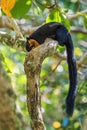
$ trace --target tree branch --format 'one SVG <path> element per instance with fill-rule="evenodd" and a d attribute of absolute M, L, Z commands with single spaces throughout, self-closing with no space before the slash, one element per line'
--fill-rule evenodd
<path fill-rule="evenodd" d="M 82 67 L 87 68 L 87 66 L 83 64 L 87 59 L 87 52 L 77 61 L 77 65 L 80 67 Z"/>
<path fill-rule="evenodd" d="M 41 105 L 40 87 L 40 75 L 42 63 L 45 58 L 49 56 L 51 56 L 55 53 L 58 43 L 53 40 L 47 42 L 47 39 L 46 42 L 40 46 L 36 48 L 29 52 L 25 60 L 25 64 L 24 65 L 25 71 L 27 78 L 27 104 L 31 120 L 31 126 L 32 130 L 46 130 L 46 128 L 45 128 L 42 116 Z"/>
<path fill-rule="evenodd" d="M 1 18 L 0 16 L 0 28 L 7 28 L 11 30 L 13 30 L 13 28 L 11 24 L 9 22 L 7 17 L 6 16 L 2 16 Z"/>
<path fill-rule="evenodd" d="M 74 26 L 71 26 L 70 32 L 71 31 L 73 33 L 79 33 L 86 34 L 87 36 L 87 30 L 82 27 L 79 28 L 78 26 L 78 28 Z"/>
<path fill-rule="evenodd" d="M 87 14 L 87 10 L 82 11 L 77 13 L 78 14 L 68 15 L 68 17 L 70 21 L 76 19 L 81 16 L 85 14 Z"/>
<path fill-rule="evenodd" d="M 21 37 L 19 38 L 24 39 L 19 27 L 17 24 L 16 20 L 13 18 L 8 18 L 9 21 L 13 28 L 16 33 L 17 37 Z"/>
<path fill-rule="evenodd" d="M 4 32 L 1 32 L 0 30 L 0 42 L 1 44 L 5 44 L 13 48 L 18 50 L 22 50 L 25 51 L 25 40 L 24 39 L 20 39 L 16 37 L 14 37 Z"/>
<path fill-rule="evenodd" d="M 0 28 L 6 28 L 10 30 L 19 30 L 20 27 L 20 31 L 17 32 L 17 33 L 21 31 L 22 34 L 24 35 L 29 35 L 34 32 L 38 27 L 32 27 L 32 25 L 30 24 L 30 22 L 27 23 L 26 21 L 23 23 L 20 20 L 16 20 L 16 22 L 18 24 L 19 27 L 15 26 L 15 22 L 13 22 L 14 20 L 10 20 L 10 22 L 9 21 L 8 17 L 5 16 L 0 17 Z M 12 24 L 14 24 L 13 26 Z M 10 23 L 10 22 L 12 22 Z M 11 23 L 13 23 L 11 24 Z M 18 29 L 17 29 L 18 28 Z M 20 35 L 20 34 L 19 35 Z"/>
<path fill-rule="evenodd" d="M 35 27 L 34 27 L 28 22 L 27 24 L 26 20 L 23 24 L 20 20 L 16 20 L 17 23 L 19 27 L 22 34 L 25 35 L 29 35 L 35 31 L 39 26 Z M 0 28 L 6 28 L 12 30 L 14 30 L 12 24 L 10 24 L 8 18 L 4 16 L 2 17 L 0 17 Z M 87 34 L 87 30 L 86 30 L 83 28 L 77 28 L 72 26 L 70 31 L 73 33 L 78 33 Z M 87 11 L 82 11 L 85 12 Z M 73 16 L 72 15 L 72 17 L 73 17 Z M 71 18 L 70 17 L 70 19 L 71 19 Z M 16 28 L 16 30 L 17 30 L 17 29 Z"/>
<path fill-rule="evenodd" d="M 87 53 L 85 53 L 81 56 L 83 57 L 80 57 L 80 59 L 76 61 L 77 66 L 83 68 L 87 68 L 87 65 L 84 64 L 87 59 Z M 67 60 L 67 57 L 61 54 L 56 51 L 54 54 L 55 57 L 62 61 L 65 60 Z"/>

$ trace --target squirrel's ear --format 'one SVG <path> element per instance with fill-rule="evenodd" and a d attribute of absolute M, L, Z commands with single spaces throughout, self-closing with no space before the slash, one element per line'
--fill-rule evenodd
<path fill-rule="evenodd" d="M 27 40 L 29 40 L 29 37 L 26 37 Z"/>

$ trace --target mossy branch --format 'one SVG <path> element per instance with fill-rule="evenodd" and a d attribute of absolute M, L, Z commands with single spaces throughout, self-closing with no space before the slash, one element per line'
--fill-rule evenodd
<path fill-rule="evenodd" d="M 32 130 L 46 130 L 43 120 L 41 108 L 41 103 L 40 86 L 40 75 L 42 63 L 46 57 L 53 55 L 56 51 L 56 50 L 58 43 L 52 40 L 50 41 L 46 42 L 40 46 L 36 48 L 29 52 L 25 60 L 25 64 L 24 65 L 25 71 L 27 78 L 27 104 L 31 120 L 31 126 Z"/>

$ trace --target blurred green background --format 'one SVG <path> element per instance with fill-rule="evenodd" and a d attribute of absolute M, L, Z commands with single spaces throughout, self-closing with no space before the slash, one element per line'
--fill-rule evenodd
<path fill-rule="evenodd" d="M 11 12 L 12 12 L 13 17 L 18 20 L 23 24 L 24 28 L 25 31 L 27 29 L 26 25 L 28 24 L 33 26 L 31 27 L 37 27 L 41 25 L 46 22 L 54 21 L 61 22 L 66 26 L 71 33 L 74 45 L 76 59 L 78 61 L 85 56 L 85 60 L 82 62 L 81 67 L 79 64 L 78 69 L 78 94 L 77 92 L 75 107 L 73 116 L 69 118 L 69 117 L 66 116 L 65 107 L 65 100 L 67 96 L 69 85 L 68 69 L 67 62 L 66 60 L 61 61 L 61 60 L 55 57 L 50 57 L 45 59 L 42 66 L 42 69 L 40 77 L 40 86 L 42 102 L 42 108 L 44 121 L 46 126 L 47 130 L 86 130 L 87 126 L 86 119 L 87 121 L 87 59 L 87 52 L 86 54 L 87 46 L 87 2 L 84 0 L 65 0 L 67 1 L 61 0 L 43 0 L 45 1 L 39 0 L 17 0 L 15 5 Z M 27 108 L 26 96 L 26 78 L 24 70 L 24 64 L 26 53 L 25 51 L 20 51 L 4 44 L 0 43 L 0 61 L 3 67 L 3 71 L 5 71 L 5 73 L 10 79 L 10 81 L 12 88 L 11 88 L 13 92 L 16 96 L 15 100 L 16 112 L 21 114 L 23 118 L 24 122 L 26 122 L 26 126 L 24 129 L 24 127 L 20 125 L 20 128 L 16 128 L 19 130 L 26 130 L 29 125 L 29 116 Z M 0 30 L 8 33 L 9 34 L 14 35 L 11 30 L 4 27 L 5 28 L 0 28 Z M 65 55 L 65 47 L 58 47 L 58 52 L 59 52 L 64 55 Z M 73 19 L 70 19 L 70 15 L 71 16 L 75 15 L 76 14 L 79 16 Z M 24 34 L 24 38 L 25 37 L 29 35 Z M 86 10 L 86 13 L 81 12 Z M 3 12 L 2 17 L 5 16 Z M 19 121 L 20 123 L 20 119 L 19 117 Z M 11 129 L 7 129 L 5 130 L 9 130 Z"/>

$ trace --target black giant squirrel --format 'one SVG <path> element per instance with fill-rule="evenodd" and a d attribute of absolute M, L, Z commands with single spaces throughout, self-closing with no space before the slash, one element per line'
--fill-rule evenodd
<path fill-rule="evenodd" d="M 74 104 L 77 90 L 77 76 L 76 61 L 74 54 L 74 49 L 72 39 L 70 34 L 64 25 L 60 23 L 56 22 L 51 22 L 49 23 L 48 23 L 44 25 L 39 28 L 28 37 L 27 36 L 26 46 L 26 50 L 28 51 L 32 50 L 32 48 L 36 47 L 41 44 L 43 44 L 46 39 L 47 38 L 51 38 L 57 41 L 58 41 L 58 42 L 60 46 L 64 46 L 65 45 L 67 53 L 67 58 L 69 73 L 69 81 L 70 85 L 67 98 L 66 99 L 66 111 L 69 116 L 72 116 L 74 108 Z"/>

